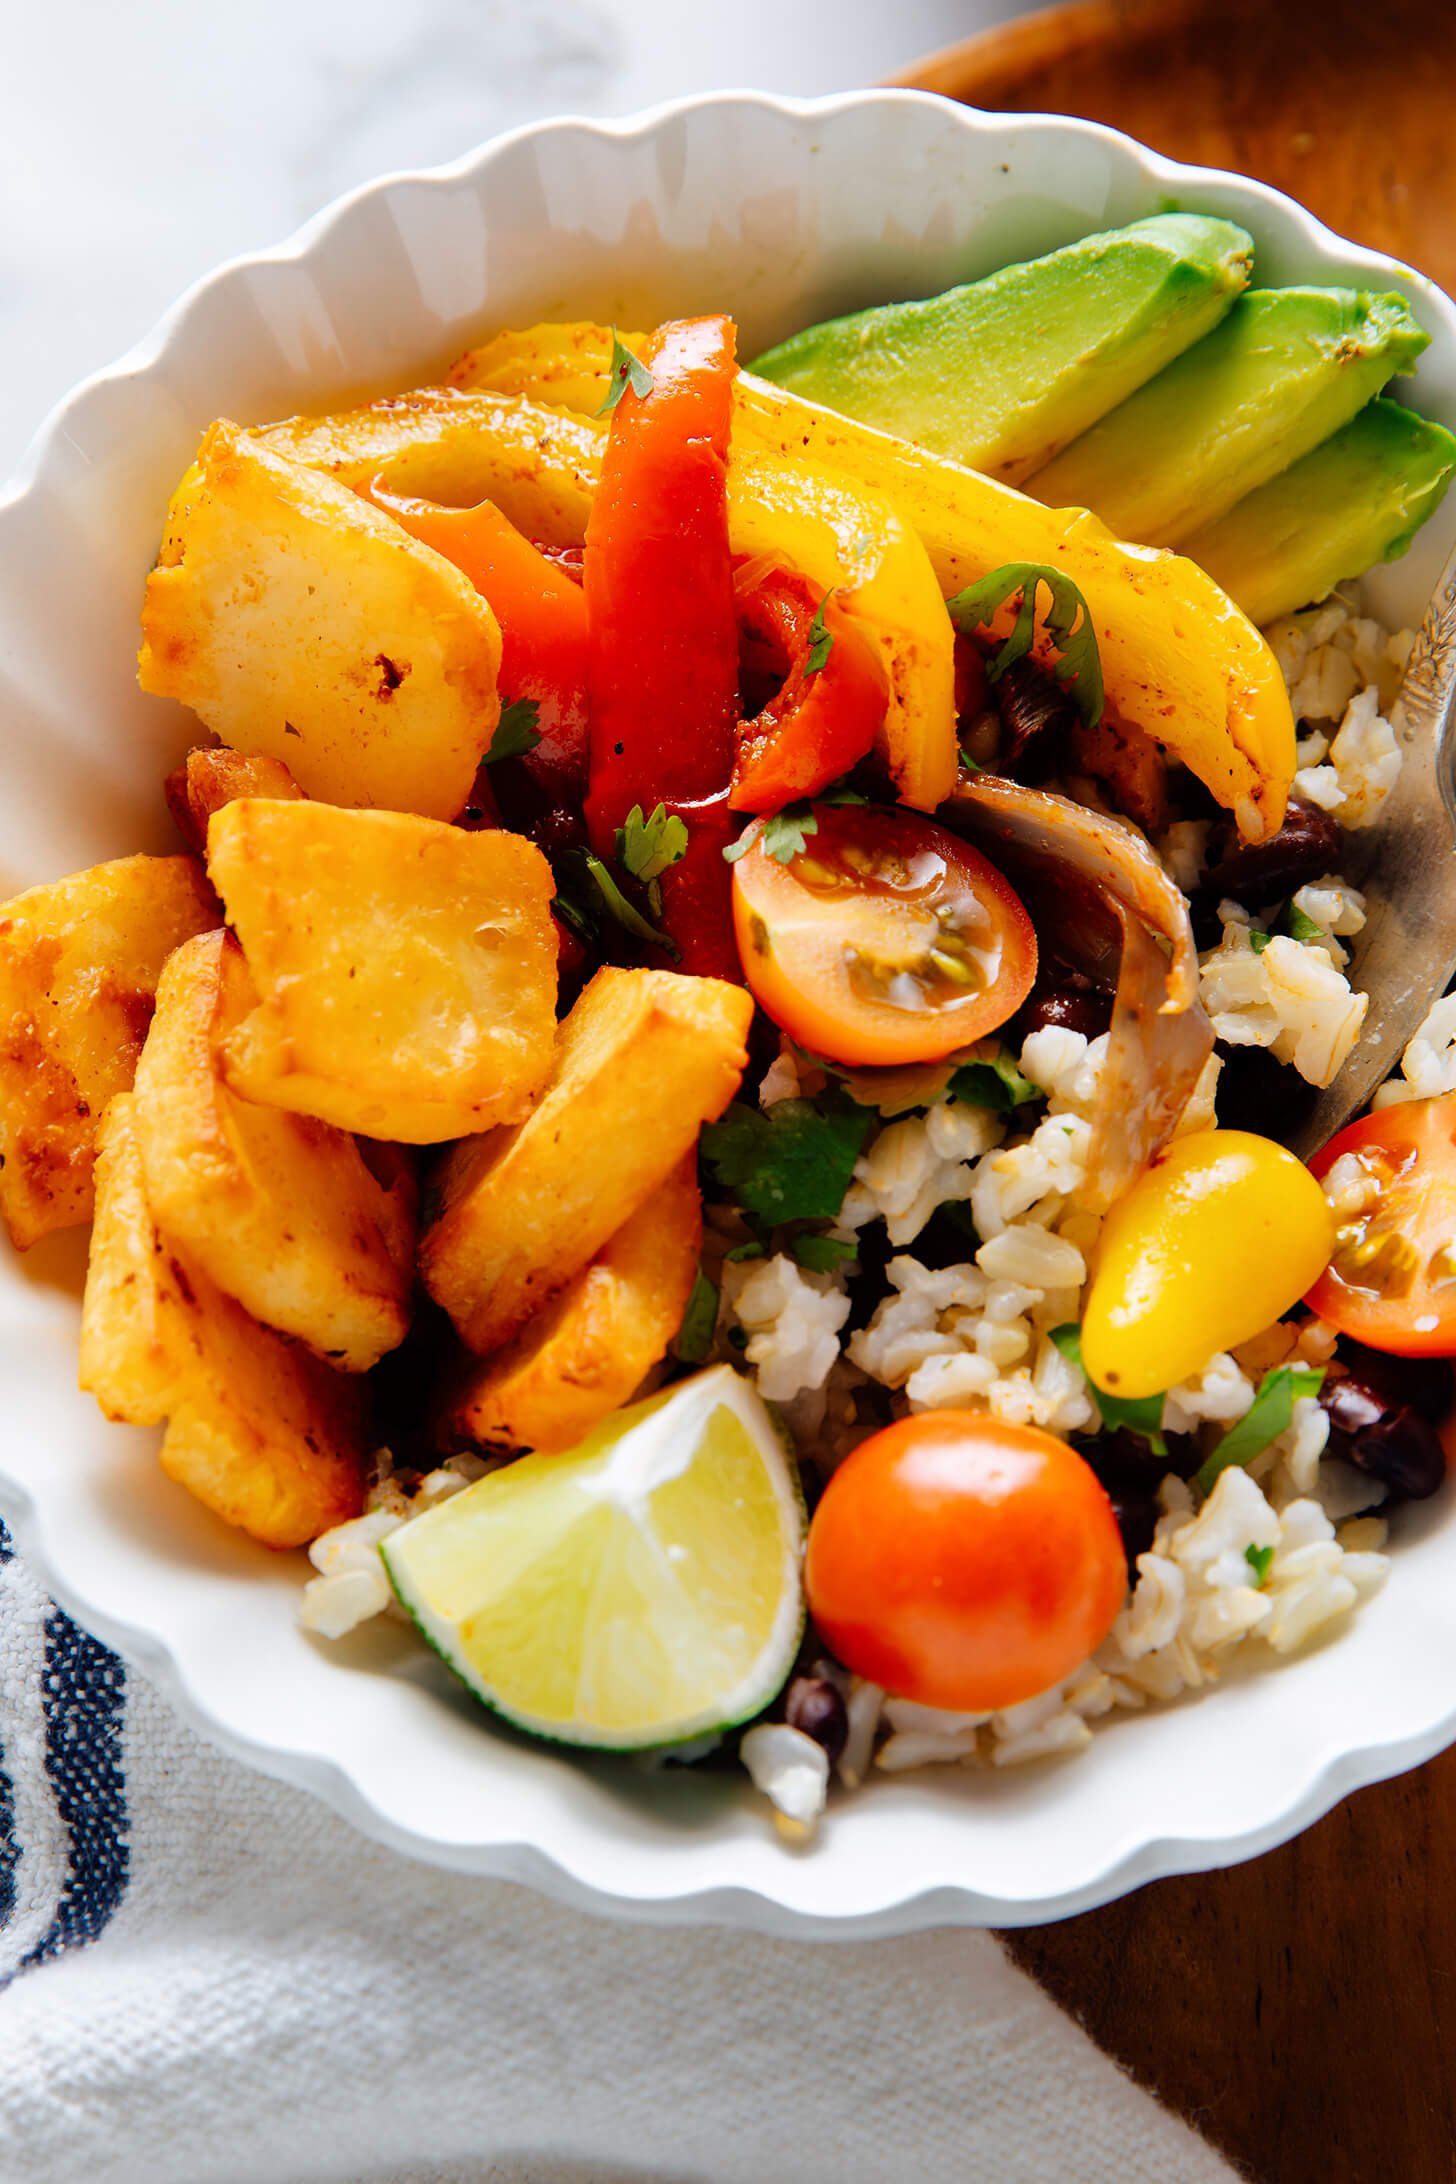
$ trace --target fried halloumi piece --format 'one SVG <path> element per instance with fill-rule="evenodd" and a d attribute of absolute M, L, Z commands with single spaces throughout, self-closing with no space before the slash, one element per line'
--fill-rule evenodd
<path fill-rule="evenodd" d="M 15 1245 L 24 1250 L 53 1229 L 81 1224 L 91 1218 L 96 1127 L 108 1099 L 129 1087 L 151 1016 L 158 975 L 174 946 L 219 922 L 218 906 L 200 868 L 191 858 L 135 855 L 29 890 L 0 907 L 0 1209 Z"/>
<path fill-rule="evenodd" d="M 296 801 L 304 795 L 286 764 L 280 760 L 219 747 L 191 750 L 184 765 L 168 776 L 164 785 L 167 805 L 183 838 L 199 857 L 205 857 L 208 826 L 213 812 L 244 796 Z"/>
<path fill-rule="evenodd" d="M 407 1333 L 413 1276 L 413 1188 L 405 1170 L 392 1191 L 377 1182 L 352 1135 L 315 1119 L 240 1100 L 222 1080 L 221 1046 L 259 998 L 235 938 L 220 930 L 199 937 L 173 952 L 159 982 L 156 1013 L 137 1069 L 133 1117 L 149 1203 L 160 1228 L 214 1283 L 258 1320 L 301 1341 L 317 1355 L 350 1371 L 366 1371 Z"/>
<path fill-rule="evenodd" d="M 516 395 L 426 388 L 331 416 L 293 418 L 258 430 L 252 437 L 269 450 L 328 473 L 358 491 L 379 479 L 392 492 L 461 507 L 490 499 L 529 538 L 550 546 L 581 545 L 600 470 L 607 423 L 551 406 L 555 393 L 533 401 Z"/>
<path fill-rule="evenodd" d="M 555 883 L 544 855 L 524 838 L 504 831 L 469 832 L 413 815 L 345 810 L 318 803 L 243 799 L 226 805 L 210 823 L 208 864 L 262 999 L 226 1041 L 225 1079 L 243 1098 L 305 1114 L 367 1136 L 413 1144 L 437 1143 L 523 1118 L 551 1072 L 555 1034 L 556 936 L 550 908 Z"/>
<path fill-rule="evenodd" d="M 234 425 L 214 424 L 172 501 L 160 560 L 147 581 L 139 671 L 143 689 L 186 703 L 226 744 L 244 753 L 282 758 L 305 793 L 341 805 L 415 811 L 448 820 L 462 809 L 499 717 L 500 635 L 491 607 L 457 569 L 338 481 L 268 449 Z"/>
<path fill-rule="evenodd" d="M 561 1026 L 554 1074 L 535 1111 L 517 1128 L 470 1139 L 446 1153 L 430 1185 L 436 1209 L 421 1233 L 420 1266 L 424 1281 L 471 1349 L 487 1355 L 516 1334 L 542 1305 L 576 1275 L 694 1147 L 702 1124 L 722 1113 L 741 1081 L 753 1004 L 746 990 L 716 979 L 609 967 L 597 972 Z"/>
<path fill-rule="evenodd" d="M 696 1278 L 702 1230 L 695 1154 L 690 1152 L 571 1282 L 530 1319 L 518 1336 L 483 1362 L 473 1360 L 452 1386 L 441 1408 L 439 1441 L 448 1448 L 467 1440 L 486 1447 L 525 1448 L 554 1453 L 574 1447 L 600 1422 L 629 1400 L 651 1368 L 662 1359 L 678 1330 Z"/>
<path fill-rule="evenodd" d="M 136 1133 L 134 1094 L 120 1094 L 109 1104 L 99 1132 L 96 1215 L 82 1316 L 80 1382 L 111 1419 L 145 1425 L 168 1421 L 160 1458 L 164 1470 L 222 1518 L 272 1548 L 298 1547 L 360 1511 L 363 1505 L 364 1417 L 361 1383 L 332 1371 L 295 1344 L 260 1326 L 159 1233 L 148 1202 Z"/>

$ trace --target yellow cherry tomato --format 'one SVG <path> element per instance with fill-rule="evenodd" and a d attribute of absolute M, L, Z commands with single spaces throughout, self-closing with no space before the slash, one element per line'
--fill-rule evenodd
<path fill-rule="evenodd" d="M 1107 1215 L 1082 1329 L 1082 1357 L 1091 1381 L 1110 1394 L 1133 1399 L 1157 1394 L 1202 1369 L 1213 1355 L 1253 1336 L 1297 1302 L 1325 1268 L 1335 1244 L 1335 1221 L 1319 1183 L 1293 1154 L 1273 1141 L 1239 1130 L 1204 1130 L 1173 1140 Z"/>

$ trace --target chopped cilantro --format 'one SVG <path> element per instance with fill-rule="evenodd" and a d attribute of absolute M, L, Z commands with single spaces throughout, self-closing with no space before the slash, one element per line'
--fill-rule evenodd
<path fill-rule="evenodd" d="M 624 345 L 612 327 L 611 384 L 606 398 L 596 413 L 599 417 L 613 412 L 629 384 L 640 400 L 652 392 L 655 383 L 651 370 Z"/>
<path fill-rule="evenodd" d="M 616 830 L 617 859 L 629 875 L 645 884 L 652 882 L 685 855 L 688 844 L 688 832 L 684 821 L 677 815 L 667 816 L 663 802 L 659 802 L 649 817 L 644 817 L 642 805 L 634 805 L 624 824 Z"/>
<path fill-rule="evenodd" d="M 859 1256 L 857 1243 L 819 1234 L 807 1233 L 791 1237 L 788 1242 L 789 1252 L 800 1266 L 817 1273 L 828 1273 Z"/>
<path fill-rule="evenodd" d="M 778 1100 L 766 1113 L 736 1101 L 718 1122 L 708 1125 L 702 1133 L 702 1153 L 717 1179 L 747 1214 L 772 1225 L 798 1219 L 833 1220 L 839 1213 L 873 1117 L 871 1112 L 838 1095 L 818 1103 L 800 1099 Z"/>
<path fill-rule="evenodd" d="M 767 855 L 786 865 L 805 848 L 807 838 L 818 831 L 817 822 L 806 802 L 787 806 L 766 819 L 757 833 L 752 826 L 722 853 L 726 861 L 734 863 L 760 840 Z"/>
<path fill-rule="evenodd" d="M 565 894 L 558 892 L 551 904 L 552 911 L 581 939 L 589 945 L 594 945 L 598 937 L 596 923 L 588 910 Z"/>
<path fill-rule="evenodd" d="M 981 763 L 977 760 L 963 747 L 959 747 L 958 754 L 961 767 L 974 774 L 979 774 L 985 770 Z"/>
<path fill-rule="evenodd" d="M 1123 1399 L 1107 1394 L 1087 1377 L 1081 1349 L 1081 1331 L 1078 1323 L 1068 1323 L 1051 1331 L 1050 1339 L 1064 1357 L 1082 1372 L 1104 1427 L 1111 1432 L 1126 1428 L 1146 1440 L 1155 1456 L 1166 1459 L 1167 1447 L 1161 1429 L 1165 1396 L 1161 1393 L 1139 1399 Z"/>
<path fill-rule="evenodd" d="M 704 1362 L 712 1350 L 720 1293 L 699 1267 L 673 1347 L 673 1353 L 682 1363 L 696 1364 Z"/>
<path fill-rule="evenodd" d="M 1291 899 L 1284 912 L 1283 928 L 1294 941 L 1302 943 L 1325 940 L 1327 936 L 1324 929 L 1310 917 Z"/>
<path fill-rule="evenodd" d="M 965 1241 L 969 1253 L 978 1248 L 981 1241 L 969 1205 L 963 1200 L 946 1200 L 940 1202 L 932 1212 L 931 1221 L 940 1223 Z"/>
<path fill-rule="evenodd" d="M 607 912 L 616 922 L 635 937 L 664 950 L 675 961 L 680 960 L 679 951 L 669 937 L 651 924 L 625 897 L 607 865 L 590 851 L 583 851 L 583 862 Z"/>
<path fill-rule="evenodd" d="M 1016 595 L 1020 597 L 1013 630 L 988 666 L 988 677 L 994 685 L 1007 669 L 1029 653 L 1035 636 L 1038 594 L 1043 587 L 1051 597 L 1044 619 L 1046 632 L 1057 657 L 1050 670 L 1073 698 L 1090 728 L 1098 725 L 1103 709 L 1103 678 L 1096 636 L 1087 604 L 1073 581 L 1061 569 L 1034 563 L 1011 563 L 990 572 L 946 602 L 954 626 L 964 634 L 991 627 L 1000 608 Z"/>
<path fill-rule="evenodd" d="M 725 1253 L 726 1263 L 740 1263 L 766 1256 L 766 1247 L 762 1242 L 752 1240 L 731 1248 Z"/>
<path fill-rule="evenodd" d="M 1260 1547 L 1249 1544 L 1244 1549 L 1245 1558 L 1254 1574 L 1256 1584 L 1260 1589 L 1264 1586 L 1275 1551 L 1273 1544 Z"/>
<path fill-rule="evenodd" d="M 1200 1490 L 1207 1496 L 1223 1471 L 1234 1466 L 1245 1467 L 1289 1426 L 1297 1399 L 1318 1395 L 1325 1376 L 1324 1369 L 1285 1365 L 1265 1373 L 1251 1408 L 1221 1439 L 1195 1475 Z"/>
<path fill-rule="evenodd" d="M 825 665 L 834 644 L 834 635 L 825 628 L 825 612 L 832 593 L 826 590 L 809 628 L 810 647 L 804 670 L 805 678 L 818 673 Z"/>
<path fill-rule="evenodd" d="M 537 726 L 539 707 L 538 702 L 526 697 L 508 702 L 502 707 L 497 726 L 484 761 L 488 766 L 505 759 L 521 756 L 535 749 L 542 739 Z"/>
<path fill-rule="evenodd" d="M 1252 950 L 1257 955 L 1261 955 L 1269 944 L 1273 936 L 1270 932 L 1252 927 L 1249 931 L 1249 939 Z"/>
<path fill-rule="evenodd" d="M 1007 1113 L 1022 1105 L 1045 1098 L 1046 1094 L 1020 1071 L 1004 1052 L 989 1060 L 972 1061 L 958 1068 L 950 1080 L 948 1089 L 951 1096 L 964 1104 Z"/>

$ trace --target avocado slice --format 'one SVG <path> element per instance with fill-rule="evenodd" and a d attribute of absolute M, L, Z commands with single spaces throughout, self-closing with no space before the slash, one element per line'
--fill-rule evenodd
<path fill-rule="evenodd" d="M 1248 281 L 1253 245 L 1246 231 L 1224 220 L 1192 214 L 1163 214 L 1089 237 L 1039 259 L 1014 265 L 930 299 L 879 306 L 810 327 L 764 353 L 747 369 L 801 396 L 1007 482 L 1019 483 L 1216 326 Z"/>
<path fill-rule="evenodd" d="M 1262 624 L 1323 599 L 1340 582 L 1358 575 L 1377 561 L 1397 559 L 1439 505 L 1456 471 L 1456 435 L 1388 399 L 1376 399 L 1321 446 L 1239 503 L 1217 523 L 1186 541 L 1184 551 L 1213 577 L 1254 622 Z"/>
<path fill-rule="evenodd" d="M 1398 372 L 1409 371 L 1429 340 L 1400 296 L 1299 287 L 1248 291 L 1218 328 L 1028 481 L 1027 491 L 1053 506 L 1090 507 L 1118 537 L 1154 546 L 1177 547 L 1339 430 Z"/>

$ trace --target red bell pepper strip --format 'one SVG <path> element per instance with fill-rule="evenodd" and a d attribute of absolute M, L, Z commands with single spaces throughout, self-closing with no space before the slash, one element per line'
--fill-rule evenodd
<path fill-rule="evenodd" d="M 729 800 L 733 809 L 763 814 L 820 792 L 869 753 L 888 704 L 888 683 L 880 655 L 830 595 L 821 601 L 805 578 L 781 569 L 740 595 L 739 610 L 745 633 L 775 662 L 782 684 L 757 715 L 742 723 Z"/>
<path fill-rule="evenodd" d="M 391 493 L 376 479 L 367 496 L 412 535 L 457 566 L 492 607 L 501 630 L 502 653 L 499 683 L 503 703 L 524 698 L 536 702 L 539 743 L 523 760 L 527 768 L 552 801 L 579 804 L 587 781 L 587 610 L 580 585 L 519 532 L 491 502 L 458 509 Z"/>
<path fill-rule="evenodd" d="M 641 397 L 628 386 L 617 400 L 586 536 L 584 588 L 587 608 L 591 778 L 585 811 L 593 845 L 605 859 L 615 856 L 615 833 L 635 804 L 650 812 L 661 801 L 689 827 L 689 852 L 661 876 L 664 923 L 688 971 L 739 979 L 741 972 L 731 922 L 731 872 L 719 853 L 734 833 L 724 801 L 733 766 L 739 708 L 737 635 L 726 496 L 731 394 L 735 370 L 735 327 L 725 316 L 666 323 L 643 346 L 653 387 Z"/>

